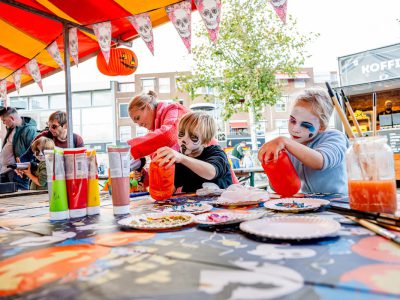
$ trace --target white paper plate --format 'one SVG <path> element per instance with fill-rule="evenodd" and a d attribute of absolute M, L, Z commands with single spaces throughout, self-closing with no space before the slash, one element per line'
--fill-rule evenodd
<path fill-rule="evenodd" d="M 199 224 L 208 225 L 222 225 L 233 224 L 256 219 L 261 218 L 264 214 L 264 212 L 245 213 L 219 212 L 208 212 L 210 213 L 205 213 L 195 216 L 195 222 Z"/>
<path fill-rule="evenodd" d="M 262 199 L 254 200 L 236 200 L 224 199 L 219 199 L 217 200 L 212 202 L 213 204 L 227 206 L 239 206 L 252 205 L 262 203 L 269 200 Z"/>
<path fill-rule="evenodd" d="M 126 218 L 119 220 L 118 224 L 123 226 L 132 228 L 137 229 L 141 229 L 152 230 L 174 228 L 179 227 L 190 224 L 194 222 L 194 215 L 188 213 L 170 212 L 164 212 L 160 213 L 151 213 L 136 215 Z"/>
<path fill-rule="evenodd" d="M 310 198 L 283 198 L 285 199 L 280 199 L 268 201 L 269 202 L 264 203 L 264 207 L 269 209 L 281 211 L 286 212 L 293 212 L 308 211 L 317 209 L 321 206 L 330 204 L 330 201 L 326 200 Z"/>
<path fill-rule="evenodd" d="M 286 216 L 282 217 L 274 217 L 257 220 L 248 221 L 240 224 L 240 229 L 245 232 L 259 236 L 275 239 L 287 239 L 291 240 L 308 239 L 318 238 L 335 235 L 340 229 L 340 223 L 331 219 L 327 219 L 318 217 L 304 216 Z"/>
<path fill-rule="evenodd" d="M 161 206 L 159 205 L 153 208 L 154 211 L 163 212 L 184 212 L 194 214 L 198 214 L 207 212 L 213 209 L 213 206 L 209 204 L 203 203 L 185 203 L 187 204 L 177 205 L 169 205 Z"/>

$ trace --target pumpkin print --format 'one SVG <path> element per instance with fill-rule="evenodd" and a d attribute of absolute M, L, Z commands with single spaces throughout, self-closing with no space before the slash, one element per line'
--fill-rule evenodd
<path fill-rule="evenodd" d="M 101 52 L 98 53 L 97 58 L 97 66 L 100 72 L 105 75 L 110 76 L 114 76 L 129 75 L 135 72 L 138 66 L 138 60 L 136 54 L 132 50 L 123 48 L 111 48 L 110 51 L 110 57 L 109 64 L 107 64 L 105 59 Z"/>

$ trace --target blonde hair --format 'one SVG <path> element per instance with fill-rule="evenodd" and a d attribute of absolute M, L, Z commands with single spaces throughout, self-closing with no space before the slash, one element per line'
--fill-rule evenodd
<path fill-rule="evenodd" d="M 55 145 L 53 140 L 46 137 L 40 137 L 32 143 L 31 148 L 34 153 L 37 152 L 47 150 L 53 150 L 55 146 Z"/>
<path fill-rule="evenodd" d="M 136 96 L 130 100 L 128 107 L 128 112 L 134 111 L 137 110 L 142 110 L 148 105 L 150 105 L 152 109 L 155 109 L 157 105 L 157 94 L 153 91 L 149 91 L 146 93 L 144 93 Z"/>
<path fill-rule="evenodd" d="M 179 122 L 178 131 L 187 131 L 191 134 L 197 133 L 199 138 L 203 144 L 207 144 L 213 139 L 216 134 L 217 130 L 217 126 L 215 121 L 212 116 L 208 115 L 207 113 L 201 112 L 190 112 L 184 115 L 183 115 Z"/>
<path fill-rule="evenodd" d="M 319 87 L 313 87 L 311 88 L 305 89 L 303 93 L 299 94 L 296 98 L 293 104 L 293 107 L 299 103 L 300 101 L 311 104 L 312 110 L 313 112 L 319 119 L 323 128 L 328 128 L 330 118 L 333 112 L 334 107 L 333 106 L 332 101 L 327 92 L 323 89 Z"/>

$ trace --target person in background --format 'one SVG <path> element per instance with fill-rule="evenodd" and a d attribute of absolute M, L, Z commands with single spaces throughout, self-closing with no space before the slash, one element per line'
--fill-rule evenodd
<path fill-rule="evenodd" d="M 393 104 L 391 100 L 387 100 L 386 102 L 385 100 L 385 110 L 379 113 L 378 116 L 381 115 L 386 115 L 396 113 L 392 108 L 393 108 Z"/>
<path fill-rule="evenodd" d="M 237 158 L 241 162 L 244 156 L 244 147 L 246 147 L 246 142 L 244 141 L 242 141 L 236 145 L 235 146 L 232 152 L 232 156 Z"/>
<path fill-rule="evenodd" d="M 258 155 L 258 159 L 263 163 L 267 163 L 268 160 L 272 159 L 276 160 L 280 151 L 286 149 L 295 168 L 301 180 L 302 186 L 302 191 L 306 193 L 338 193 L 347 194 L 347 177 L 345 161 L 345 153 L 349 145 L 348 139 L 342 132 L 332 129 L 328 129 L 329 120 L 333 111 L 332 101 L 326 91 L 320 88 L 311 88 L 306 90 L 295 99 L 291 112 L 288 126 L 290 138 L 284 137 L 278 137 L 264 144 L 260 149 Z"/>
<path fill-rule="evenodd" d="M 66 113 L 62 111 L 57 111 L 52 113 L 49 117 L 48 122 L 48 128 L 37 135 L 35 139 L 42 137 L 46 137 L 52 139 L 56 147 L 64 148 L 68 148 L 67 135 L 68 130 L 67 117 Z M 73 148 L 84 147 L 84 142 L 81 136 L 73 132 Z M 33 160 L 34 156 L 30 146 L 27 151 L 20 157 L 20 162 L 29 162 Z"/>
<path fill-rule="evenodd" d="M 208 145 L 216 133 L 217 128 L 215 120 L 209 115 L 203 112 L 192 112 L 183 116 L 179 123 L 178 142 L 181 151 L 179 152 L 169 147 L 162 147 L 157 150 L 154 160 L 159 161 L 160 166 L 170 167 L 174 163 L 176 164 L 174 185 L 176 189 L 182 187 L 182 192 L 194 192 L 202 187 L 203 182 L 212 182 L 224 189 L 233 183 L 228 159 L 224 151 L 217 145 Z"/>
<path fill-rule="evenodd" d="M 16 175 L 13 169 L 7 168 L 8 165 L 15 164 L 27 149 L 30 149 L 30 146 L 37 133 L 36 121 L 29 117 L 21 117 L 15 108 L 8 107 L 2 109 L 0 112 L 0 116 L 4 125 L 6 126 L 6 135 L 3 141 L 2 150 L 0 154 L 1 167 L 0 174 L 0 182 L 16 182 L 19 189 L 25 190 L 29 189 L 29 181 L 27 177 L 22 178 Z"/>
<path fill-rule="evenodd" d="M 53 150 L 55 146 L 54 142 L 50 139 L 45 137 L 41 137 L 32 142 L 31 148 L 33 152 L 35 157 L 39 162 L 33 173 L 31 169 L 32 163 L 30 163 L 27 170 L 21 170 L 21 172 L 29 178 L 31 182 L 30 187 L 31 190 L 47 190 L 47 173 L 45 159 L 44 150 Z"/>
<path fill-rule="evenodd" d="M 254 167 L 254 163 L 251 156 L 251 151 L 247 151 L 244 153 L 243 162 L 243 167 L 246 168 L 252 168 Z"/>

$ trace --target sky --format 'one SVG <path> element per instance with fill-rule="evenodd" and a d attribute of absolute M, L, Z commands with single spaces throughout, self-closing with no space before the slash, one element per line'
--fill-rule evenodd
<path fill-rule="evenodd" d="M 311 32 L 321 34 L 318 38 L 306 48 L 311 56 L 306 62 L 304 67 L 313 67 L 315 75 L 327 75 L 331 71 L 337 71 L 338 67 L 337 62 L 338 57 L 394 44 L 400 43 L 400 0 L 381 0 L 377 1 L 367 0 L 288 0 L 288 8 L 287 12 L 297 20 L 299 30 L 305 34 Z M 155 51 L 154 58 L 141 39 L 135 40 L 131 49 L 137 54 L 139 65 L 136 73 L 142 74 L 147 73 L 180 71 L 191 70 L 191 58 L 172 24 L 168 23 L 154 29 Z M 78 67 L 72 67 L 71 72 L 73 90 L 91 83 L 107 82 L 111 80 L 123 81 L 132 81 L 132 77 L 128 76 L 120 77 L 106 77 L 97 70 L 95 58 L 82 63 Z M 64 85 L 64 74 L 61 72 L 43 80 L 44 93 L 55 89 L 63 90 Z M 21 89 L 22 94 L 36 93 L 40 95 L 40 90 L 36 83 Z M 204 26 L 197 12 L 192 14 L 192 23 L 198 26 Z M 16 96 L 15 92 L 9 96 Z"/>

